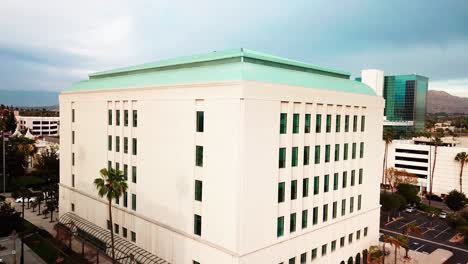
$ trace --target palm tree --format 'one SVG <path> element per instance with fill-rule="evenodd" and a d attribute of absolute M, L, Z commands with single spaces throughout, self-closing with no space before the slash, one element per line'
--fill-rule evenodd
<path fill-rule="evenodd" d="M 57 207 L 55 201 L 54 201 L 51 200 L 46 203 L 46 209 L 49 213 L 50 211 L 50 220 L 51 218 L 50 222 L 53 222 L 53 213 L 56 209 Z"/>
<path fill-rule="evenodd" d="M 19 152 L 23 153 L 26 160 L 25 159 L 24 175 L 26 175 L 27 165 L 27 160 L 28 160 L 30 156 L 32 156 L 37 152 L 37 148 L 35 144 L 35 140 L 27 138 L 28 137 L 20 136 L 22 137 L 18 137 L 18 143 L 17 148 Z"/>
<path fill-rule="evenodd" d="M 127 189 L 128 185 L 124 176 L 123 172 L 119 170 L 109 169 L 104 168 L 100 170 L 100 178 L 95 178 L 94 183 L 98 191 L 98 195 L 102 198 L 105 197 L 108 202 L 108 209 L 110 226 L 111 236 L 111 242 L 112 258 L 114 264 L 115 262 L 114 234 L 113 226 L 112 215 L 112 200 L 116 200 L 120 198 Z"/>
<path fill-rule="evenodd" d="M 383 138 L 385 142 L 385 148 L 383 164 L 382 183 L 383 184 L 387 183 L 386 182 L 385 173 L 386 173 L 387 165 L 388 147 L 389 144 L 392 143 L 393 137 L 393 131 L 390 129 L 388 129 L 384 131 L 384 133 Z"/>
<path fill-rule="evenodd" d="M 394 247 L 394 263 L 397 264 L 397 255 L 398 251 L 397 251 L 401 246 L 402 245 L 401 241 L 396 238 L 395 238 L 391 236 L 386 236 L 388 237 L 384 238 L 384 241 L 390 244 Z"/>
<path fill-rule="evenodd" d="M 462 178 L 464 166 L 465 163 L 468 163 L 468 154 L 465 152 L 461 152 L 456 155 L 455 160 L 456 161 L 460 163 L 460 171 L 459 182 L 460 192 L 462 192 Z"/>
<path fill-rule="evenodd" d="M 407 225 L 404 230 L 404 235 L 405 235 L 408 246 L 409 247 L 405 247 L 405 258 L 409 258 L 408 254 L 410 241 L 410 237 L 409 236 L 411 232 L 415 233 L 417 235 L 421 235 L 422 231 L 420 227 L 418 226 L 413 223 Z"/>
<path fill-rule="evenodd" d="M 429 202 L 429 206 L 431 206 L 432 195 L 433 183 L 434 174 L 436 165 L 437 155 L 438 146 L 443 144 L 442 143 L 441 134 L 435 134 L 431 140 L 431 141 L 434 145 L 434 156 L 431 173 L 430 172 L 429 191 L 429 198 L 430 196 Z"/>

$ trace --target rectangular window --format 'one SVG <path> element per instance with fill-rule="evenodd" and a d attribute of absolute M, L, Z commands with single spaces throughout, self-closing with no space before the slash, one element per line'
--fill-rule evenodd
<path fill-rule="evenodd" d="M 196 114 L 196 132 L 204 132 L 204 112 L 202 111 L 197 111 Z"/>
<path fill-rule="evenodd" d="M 295 200 L 297 197 L 297 180 L 292 180 L 291 183 L 291 200 Z"/>
<path fill-rule="evenodd" d="M 361 142 L 360 145 L 360 158 L 363 158 L 364 156 L 364 142 Z"/>
<path fill-rule="evenodd" d="M 124 227 L 122 227 L 122 233 L 124 238 L 127 238 L 127 229 Z"/>
<path fill-rule="evenodd" d="M 124 207 L 127 207 L 128 205 L 128 194 L 129 193 L 125 192 L 124 191 L 123 202 Z"/>
<path fill-rule="evenodd" d="M 287 113 L 281 113 L 280 116 L 280 134 L 286 134 L 287 128 Z"/>
<path fill-rule="evenodd" d="M 295 257 L 291 258 L 290 257 L 288 264 L 296 264 L 295 261 Z"/>
<path fill-rule="evenodd" d="M 321 114 L 317 114 L 316 117 L 316 133 L 320 133 L 321 131 Z"/>
<path fill-rule="evenodd" d="M 138 114 L 137 110 L 134 110 L 132 111 L 133 115 L 133 127 L 137 127 L 138 121 Z"/>
<path fill-rule="evenodd" d="M 72 187 L 75 187 L 75 176 L 76 175 L 72 174 L 72 182 L 71 180 Z"/>
<path fill-rule="evenodd" d="M 345 143 L 344 145 L 343 156 L 343 160 L 348 160 L 348 143 Z"/>
<path fill-rule="evenodd" d="M 359 240 L 360 238 L 361 231 L 359 229 L 356 233 L 356 240 Z"/>
<path fill-rule="evenodd" d="M 278 203 L 284 202 L 285 200 L 285 182 L 280 182 L 282 183 L 278 183 Z"/>
<path fill-rule="evenodd" d="M 282 216 L 277 218 L 277 237 L 280 237 L 284 235 L 284 216 Z"/>
<path fill-rule="evenodd" d="M 72 166 L 76 165 L 75 164 L 75 153 L 72 153 Z"/>
<path fill-rule="evenodd" d="M 325 244 L 321 246 L 323 247 L 322 248 L 321 255 L 324 256 L 327 254 L 327 244 Z"/>
<path fill-rule="evenodd" d="M 361 210 L 361 205 L 362 195 L 358 195 L 358 202 L 357 209 L 358 211 Z"/>
<path fill-rule="evenodd" d="M 290 232 L 292 233 L 296 231 L 296 213 L 292 213 L 291 215 L 290 213 Z"/>
<path fill-rule="evenodd" d="M 353 132 L 357 132 L 357 125 L 358 119 L 357 115 L 354 115 L 353 118 Z"/>
<path fill-rule="evenodd" d="M 355 159 L 356 157 L 356 143 L 352 143 L 352 159 Z"/>
<path fill-rule="evenodd" d="M 331 252 L 334 252 L 336 249 L 336 240 L 335 240 L 331 242 Z"/>
<path fill-rule="evenodd" d="M 120 126 L 120 110 L 116 110 L 116 126 Z"/>
<path fill-rule="evenodd" d="M 355 170 L 352 170 L 351 173 L 351 186 L 355 186 Z"/>
<path fill-rule="evenodd" d="M 345 237 L 344 236 L 340 238 L 340 247 L 344 247 L 345 243 Z"/>
<path fill-rule="evenodd" d="M 136 194 L 132 194 L 132 210 L 136 211 L 136 207 L 137 203 L 136 198 Z"/>
<path fill-rule="evenodd" d="M 346 188 L 347 184 L 347 173 L 345 170 L 343 173 L 342 186 L 342 188 Z"/>
<path fill-rule="evenodd" d="M 128 152 L 128 137 L 124 137 L 124 153 L 127 154 Z"/>
<path fill-rule="evenodd" d="M 110 230 L 111 230 L 112 226 L 110 220 L 107 220 L 107 229 Z"/>
<path fill-rule="evenodd" d="M 131 240 L 132 242 L 136 242 L 136 233 L 132 231 L 131 232 Z"/>
<path fill-rule="evenodd" d="M 339 179 L 339 175 L 338 173 L 334 173 L 333 186 L 333 190 L 338 190 L 338 186 L 339 182 L 338 184 Z"/>
<path fill-rule="evenodd" d="M 331 131 L 331 125 L 332 117 L 329 113 L 326 117 L 326 133 L 330 133 Z"/>
<path fill-rule="evenodd" d="M 333 202 L 332 209 L 332 217 L 334 220 L 337 216 L 337 202 L 335 202 L 337 201 Z"/>
<path fill-rule="evenodd" d="M 366 237 L 368 232 L 368 227 L 365 227 L 364 230 L 364 237 Z"/>
<path fill-rule="evenodd" d="M 345 115 L 345 132 L 349 132 L 349 115 Z"/>
<path fill-rule="evenodd" d="M 128 110 L 124 110 L 124 126 L 126 126 L 127 128 L 129 121 L 129 115 Z"/>
<path fill-rule="evenodd" d="M 362 184 L 363 180 L 363 170 L 361 167 L 359 170 L 359 176 L 358 183 L 361 184 Z"/>
<path fill-rule="evenodd" d="M 293 132 L 294 134 L 299 133 L 300 126 L 299 125 L 299 121 L 300 115 L 298 113 L 294 113 L 293 116 Z"/>
<path fill-rule="evenodd" d="M 365 116 L 363 116 L 365 115 L 361 116 L 361 132 L 364 132 L 365 130 Z"/>
<path fill-rule="evenodd" d="M 305 114 L 305 127 L 304 132 L 306 133 L 310 133 L 311 123 L 311 114 Z"/>
<path fill-rule="evenodd" d="M 337 133 L 340 132 L 341 126 L 341 115 L 336 115 L 336 122 L 335 126 L 336 124 L 336 128 L 335 130 Z"/>
<path fill-rule="evenodd" d="M 200 264 L 200 262 L 194 260 L 193 259 L 192 264 Z"/>
<path fill-rule="evenodd" d="M 286 160 L 286 148 L 280 148 L 279 151 L 279 168 L 285 168 Z"/>
<path fill-rule="evenodd" d="M 75 121 L 75 109 L 72 109 L 72 123 L 76 122 Z"/>
<path fill-rule="evenodd" d="M 320 194 L 319 193 L 319 176 L 315 176 L 314 179 L 314 195 Z"/>
<path fill-rule="evenodd" d="M 110 135 L 108 135 L 108 151 L 112 151 L 112 136 Z"/>
<path fill-rule="evenodd" d="M 315 260 L 317 257 L 317 248 L 314 248 L 311 252 L 311 260 Z"/>
<path fill-rule="evenodd" d="M 309 178 L 304 178 L 303 181 L 303 197 L 308 197 L 309 185 Z"/>
<path fill-rule="evenodd" d="M 292 167 L 296 167 L 298 164 L 298 147 L 292 147 L 292 156 L 291 165 Z"/>
<path fill-rule="evenodd" d="M 120 136 L 116 136 L 115 139 L 116 152 L 120 152 Z"/>
<path fill-rule="evenodd" d="M 350 213 L 353 213 L 354 209 L 354 197 L 351 197 L 350 200 Z"/>
<path fill-rule="evenodd" d="M 196 146 L 196 166 L 203 167 L 203 146 Z"/>
<path fill-rule="evenodd" d="M 353 240 L 353 234 L 351 234 L 353 233 L 349 234 L 348 239 L 348 244 L 351 244 Z"/>
<path fill-rule="evenodd" d="M 108 161 L 108 162 L 107 166 L 108 164 L 107 168 L 109 171 L 112 167 L 112 162 L 110 161 Z"/>
<path fill-rule="evenodd" d="M 72 144 L 75 144 L 75 131 L 72 131 Z"/>
<path fill-rule="evenodd" d="M 132 153 L 133 155 L 137 155 L 137 140 L 138 139 L 134 138 L 132 140 Z"/>
<path fill-rule="evenodd" d="M 308 220 L 308 210 L 303 210 L 302 213 L 302 229 L 307 228 Z"/>
<path fill-rule="evenodd" d="M 330 148 L 331 148 L 329 144 L 328 143 L 325 147 L 325 161 L 326 163 L 330 162 L 330 152 L 331 152 Z"/>
<path fill-rule="evenodd" d="M 310 153 L 310 146 L 306 146 L 304 147 L 304 151 L 303 164 L 305 165 L 309 165 Z"/>
<path fill-rule="evenodd" d="M 124 174 L 124 179 L 127 180 L 128 178 L 128 165 L 126 164 L 124 164 L 124 172 L 123 170 Z"/>
<path fill-rule="evenodd" d="M 324 191 L 325 193 L 329 191 L 329 176 L 327 173 L 324 177 Z"/>
<path fill-rule="evenodd" d="M 198 180 L 195 180 L 195 199 L 196 201 L 200 201 L 201 203 L 202 199 L 202 181 Z"/>
<path fill-rule="evenodd" d="M 318 222 L 318 207 L 314 207 L 313 210 L 313 225 L 316 225 Z"/>
<path fill-rule="evenodd" d="M 346 211 L 346 199 L 342 199 L 341 210 L 341 216 L 344 216 Z"/>
<path fill-rule="evenodd" d="M 115 170 L 119 170 L 120 168 L 120 163 L 118 162 L 116 162 Z"/>
<path fill-rule="evenodd" d="M 340 146 L 339 144 L 335 144 L 334 159 L 334 161 L 339 161 Z"/>
<path fill-rule="evenodd" d="M 114 224 L 114 232 L 117 234 L 119 234 L 119 229 L 120 229 L 118 224 Z"/>
<path fill-rule="evenodd" d="M 324 204 L 326 205 L 323 205 L 323 222 L 326 222 L 328 219 L 328 204 Z"/>
<path fill-rule="evenodd" d="M 112 110 L 109 109 L 108 112 L 108 125 L 112 125 Z"/>
<path fill-rule="evenodd" d="M 307 260 L 307 253 L 305 252 L 306 253 L 302 253 L 300 257 L 300 264 L 306 264 Z"/>
<path fill-rule="evenodd" d="M 194 217 L 194 234 L 200 236 L 201 236 L 202 228 L 202 216 L 195 214 Z"/>
<path fill-rule="evenodd" d="M 315 156 L 314 158 L 315 164 L 319 164 L 320 162 L 320 147 L 321 146 L 317 145 L 315 147 Z"/>
<path fill-rule="evenodd" d="M 137 183 L 137 168 L 136 166 L 132 166 L 132 181 L 133 183 Z"/>

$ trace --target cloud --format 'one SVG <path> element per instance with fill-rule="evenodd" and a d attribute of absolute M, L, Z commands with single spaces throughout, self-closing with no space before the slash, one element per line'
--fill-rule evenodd
<path fill-rule="evenodd" d="M 441 81 L 434 81 L 429 83 L 429 89 L 432 90 L 442 90 L 447 92 L 453 95 L 463 97 L 467 97 L 468 99 L 468 78 L 464 79 L 456 79 Z"/>

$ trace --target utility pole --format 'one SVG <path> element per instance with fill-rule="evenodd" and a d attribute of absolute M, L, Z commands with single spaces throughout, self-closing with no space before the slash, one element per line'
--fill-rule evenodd
<path fill-rule="evenodd" d="M 5 142 L 4 131 L 2 131 L 2 136 L 3 154 L 3 173 L 2 171 L 3 179 L 3 193 L 6 194 L 6 182 L 5 180 L 6 176 L 6 172 L 5 165 L 6 167 L 5 156 Z"/>

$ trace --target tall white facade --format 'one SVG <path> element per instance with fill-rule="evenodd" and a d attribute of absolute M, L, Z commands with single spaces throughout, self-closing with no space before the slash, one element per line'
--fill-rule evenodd
<path fill-rule="evenodd" d="M 112 208 L 118 235 L 171 263 L 234 263 L 336 263 L 362 257 L 364 250 L 377 243 L 379 231 L 379 175 L 383 146 L 380 139 L 382 132 L 383 98 L 360 91 L 346 92 L 326 87 L 286 84 L 278 80 L 292 74 L 307 74 L 308 78 L 324 78 L 329 84 L 336 79 L 345 86 L 357 85 L 352 80 L 303 72 L 303 68 L 285 70 L 283 66 L 296 67 L 294 63 L 262 56 L 260 62 L 246 62 L 255 58 L 250 53 L 242 52 L 221 63 L 219 57 L 212 59 L 216 64 L 206 70 L 216 76 L 216 69 L 230 67 L 232 63 L 241 63 L 244 70 L 243 76 L 220 80 L 184 82 L 180 71 L 175 73 L 179 83 L 120 86 L 65 91 L 60 95 L 61 131 L 61 152 L 60 215 L 71 211 L 105 229 L 108 217 L 105 200 L 98 198 L 93 182 L 101 168 L 111 166 L 127 172 L 129 185 L 128 193 Z M 265 76 L 265 71 L 279 70 L 272 81 L 253 79 L 245 76 Z M 172 69 L 162 73 L 171 74 L 176 70 Z M 124 74 L 125 81 L 133 78 Z M 190 65 L 190 72 L 196 68 Z"/>
<path fill-rule="evenodd" d="M 384 71 L 375 69 L 366 69 L 361 71 L 361 80 L 362 82 L 370 87 L 375 91 L 378 96 L 383 96 L 384 80 Z"/>

